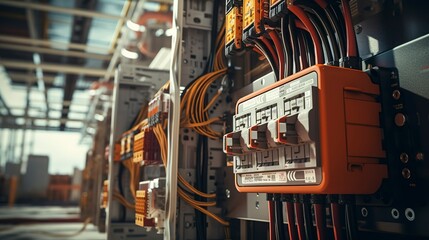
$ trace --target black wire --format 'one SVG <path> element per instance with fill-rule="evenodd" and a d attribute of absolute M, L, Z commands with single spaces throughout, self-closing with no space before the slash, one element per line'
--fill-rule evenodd
<path fill-rule="evenodd" d="M 309 8 L 308 10 L 312 12 L 316 17 L 327 35 L 329 42 L 330 48 L 332 52 L 333 60 L 337 62 L 340 58 L 340 51 L 339 47 L 335 33 L 336 32 L 333 25 L 329 19 L 328 13 L 317 4 L 313 2 L 306 2 L 305 4 L 310 7 Z"/>
<path fill-rule="evenodd" d="M 285 239 L 284 224 L 283 213 L 283 204 L 280 199 L 277 199 L 275 202 L 275 208 L 276 232 L 277 239 L 281 240 L 284 239 Z"/>
<path fill-rule="evenodd" d="M 202 188 L 201 175 L 202 150 L 203 136 L 199 134 L 197 142 L 196 155 L 195 186 L 199 191 Z M 203 225 L 204 221 L 204 214 L 199 211 L 195 209 L 196 222 L 196 226 L 197 240 L 201 240 L 205 239 L 204 231 L 205 225 Z M 195 199 L 199 201 L 203 201 L 202 197 L 201 197 L 197 195 L 196 194 Z"/>
<path fill-rule="evenodd" d="M 354 209 L 354 205 L 349 203 L 346 203 L 345 206 L 345 214 L 346 230 L 347 240 L 359 239 L 358 234 L 358 232 L 356 224 L 356 219 Z"/>
<path fill-rule="evenodd" d="M 123 183 L 122 179 L 123 177 L 124 167 L 122 163 L 123 162 L 119 162 L 118 177 L 118 187 L 120 195 L 125 197 L 124 194 L 123 187 Z M 125 207 L 121 203 L 121 213 L 122 213 L 121 217 L 124 222 L 126 221 L 126 211 L 127 211 Z"/>
<path fill-rule="evenodd" d="M 295 73 L 300 71 L 301 69 L 300 64 L 299 51 L 299 47 L 297 41 L 296 30 L 295 21 L 295 17 L 292 15 L 289 16 L 289 20 L 288 29 L 294 57 L 295 69 Z"/>
<path fill-rule="evenodd" d="M 339 48 L 340 46 L 340 54 L 341 58 L 346 57 L 346 45 L 345 28 L 345 24 L 343 16 L 341 11 L 339 8 L 339 4 L 335 1 L 335 2 L 330 4 L 325 10 L 327 14 L 329 20 L 337 33 Z"/>
<path fill-rule="evenodd" d="M 314 46 L 313 41 L 311 38 L 310 33 L 306 32 L 307 31 L 302 31 L 302 35 L 304 38 L 304 43 L 308 43 L 305 45 L 308 50 L 308 62 L 312 67 L 315 63 L 316 65 L 316 55 L 314 52 Z"/>
<path fill-rule="evenodd" d="M 286 59 L 285 68 L 285 76 L 281 77 L 286 77 L 293 74 L 293 54 L 289 39 L 289 31 L 285 28 L 288 24 L 288 18 L 284 17 L 281 20 L 281 31 L 282 43 L 285 51 L 285 61 Z"/>
<path fill-rule="evenodd" d="M 331 62 L 333 61 L 333 57 L 332 50 L 330 43 L 327 37 L 328 34 L 326 32 L 325 27 L 323 27 L 323 23 L 319 14 L 314 9 L 303 6 L 304 10 L 308 12 L 308 16 L 310 21 L 314 26 L 319 36 L 320 40 L 321 40 L 325 58 L 325 62 Z"/>
<path fill-rule="evenodd" d="M 213 65 L 215 57 L 214 55 L 215 55 L 216 48 L 215 44 L 218 33 L 218 20 L 220 1 L 218 0 L 214 0 L 213 3 L 213 11 L 212 13 L 213 17 L 212 21 L 211 38 L 211 46 L 210 57 L 208 63 L 206 66 L 205 72 L 208 72 L 213 70 Z"/>
<path fill-rule="evenodd" d="M 301 69 L 304 69 L 310 66 L 308 61 L 309 60 L 308 53 L 308 47 L 306 47 L 306 42 L 303 33 L 301 33 L 305 30 L 301 30 L 297 33 L 297 37 L 299 48 L 299 54 L 301 57 Z M 305 56 L 306 59 L 302 58 Z"/>
<path fill-rule="evenodd" d="M 275 75 L 277 81 L 278 79 L 279 81 L 279 73 L 276 67 L 275 66 L 274 60 L 266 46 L 263 44 L 262 44 L 260 40 L 254 39 L 253 41 L 255 45 L 263 54 L 269 63 Z"/>
<path fill-rule="evenodd" d="M 308 198 L 308 195 L 304 195 L 303 208 L 303 212 L 306 238 L 307 239 L 309 240 L 316 239 L 315 237 L 313 223 L 313 219 L 311 209 L 311 205 Z"/>

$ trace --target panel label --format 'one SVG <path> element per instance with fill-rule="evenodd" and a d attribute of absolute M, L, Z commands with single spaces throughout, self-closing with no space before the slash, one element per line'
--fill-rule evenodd
<path fill-rule="evenodd" d="M 307 169 L 309 170 L 304 170 L 304 175 L 305 183 L 316 183 L 316 174 L 314 169 Z"/>
<path fill-rule="evenodd" d="M 282 171 L 283 172 L 271 172 L 253 173 L 243 174 L 241 175 L 243 184 L 262 183 L 286 183 L 287 181 L 286 172 Z"/>

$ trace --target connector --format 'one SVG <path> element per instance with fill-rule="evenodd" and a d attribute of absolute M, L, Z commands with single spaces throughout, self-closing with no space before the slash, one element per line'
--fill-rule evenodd
<path fill-rule="evenodd" d="M 242 49 L 242 33 L 243 29 L 242 27 L 243 21 L 242 23 L 243 18 L 242 13 L 242 1 L 234 0 L 226 0 L 226 11 L 225 34 L 225 55 L 231 55 L 237 51 Z"/>

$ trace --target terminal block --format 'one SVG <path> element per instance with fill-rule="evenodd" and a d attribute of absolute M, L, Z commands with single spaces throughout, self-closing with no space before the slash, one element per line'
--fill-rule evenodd
<path fill-rule="evenodd" d="M 246 43 L 251 39 L 259 36 L 264 33 L 264 27 L 263 20 L 268 17 L 267 11 L 268 9 L 268 0 L 243 0 L 243 29 L 242 40 Z"/>
<path fill-rule="evenodd" d="M 304 193 L 325 194 L 373 194 L 380 186 L 383 179 L 387 177 L 387 168 L 385 164 L 385 153 L 382 147 L 382 131 L 379 118 L 381 107 L 378 101 L 379 86 L 371 81 L 370 76 L 362 71 L 323 65 L 316 65 L 242 98 L 237 102 L 235 115 L 233 119 L 234 131 L 224 135 L 223 151 L 232 156 L 237 189 L 242 192 Z"/>
<path fill-rule="evenodd" d="M 277 21 L 287 13 L 287 5 L 286 0 L 270 0 L 270 5 L 269 16 L 270 20 L 275 21 Z"/>
<path fill-rule="evenodd" d="M 135 210 L 135 224 L 142 227 L 153 227 L 155 226 L 154 219 L 148 217 L 148 201 L 149 203 L 148 195 L 149 181 L 144 181 L 139 184 L 139 190 L 136 191 Z"/>
<path fill-rule="evenodd" d="M 158 123 L 162 123 L 164 119 L 168 116 L 169 102 L 169 95 L 161 91 L 159 91 L 149 103 L 148 116 L 149 121 L 149 125 L 150 127 L 155 125 Z"/>
<path fill-rule="evenodd" d="M 225 55 L 229 55 L 242 48 L 242 20 L 243 22 L 242 13 L 242 1 L 236 0 L 226 0 L 226 11 L 225 34 Z"/>
<path fill-rule="evenodd" d="M 135 163 L 139 163 L 143 161 L 143 156 L 144 140 L 145 132 L 143 128 L 139 133 L 135 134 L 134 138 L 133 155 L 133 162 Z"/>
<path fill-rule="evenodd" d="M 160 147 L 152 128 L 150 127 L 144 127 L 141 132 L 135 135 L 134 140 L 134 145 L 133 162 L 139 162 L 143 165 L 159 164 L 162 163 L 161 158 Z"/>
<path fill-rule="evenodd" d="M 136 193 L 136 202 L 135 221 L 136 225 L 144 227 L 155 227 L 158 231 L 158 233 L 162 233 L 164 228 L 165 208 L 165 178 L 157 178 L 152 180 L 140 182 L 139 189 Z"/>
<path fill-rule="evenodd" d="M 134 136 L 136 132 L 136 131 L 131 130 L 124 133 L 123 134 L 121 140 L 121 149 L 120 153 L 121 157 L 120 158 L 121 160 L 125 160 L 129 159 L 133 157 L 134 141 Z"/>

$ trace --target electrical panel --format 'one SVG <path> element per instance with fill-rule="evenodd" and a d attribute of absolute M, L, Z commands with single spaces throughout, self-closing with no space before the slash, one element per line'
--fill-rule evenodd
<path fill-rule="evenodd" d="M 238 190 L 245 192 L 310 193 L 327 194 L 373 194 L 380 186 L 383 179 L 387 177 L 387 166 L 383 162 L 385 155 L 382 146 L 382 132 L 379 119 L 381 107 L 376 100 L 379 94 L 378 86 L 372 82 L 369 76 L 361 71 L 330 66 L 316 65 L 259 91 L 242 98 L 237 102 L 236 111 L 233 121 L 235 131 L 224 136 L 224 148 L 226 153 L 234 156 L 234 171 Z M 339 183 L 337 179 L 344 179 Z"/>
<path fill-rule="evenodd" d="M 152 239 L 312 239 L 414 239 L 429 239 L 429 232 L 425 229 L 429 211 L 428 139 L 429 89 L 427 79 L 429 33 L 425 1 L 397 1 L 345 0 L 337 1 L 233 0 L 185 0 L 163 6 L 173 12 L 171 58 L 170 71 L 158 70 L 124 62 L 118 68 L 113 99 L 109 162 L 95 184 L 97 201 L 88 195 L 85 201 L 98 204 L 98 222 L 105 220 L 109 239 L 130 239 L 141 237 Z M 103 149 L 97 145 L 97 155 Z"/>

